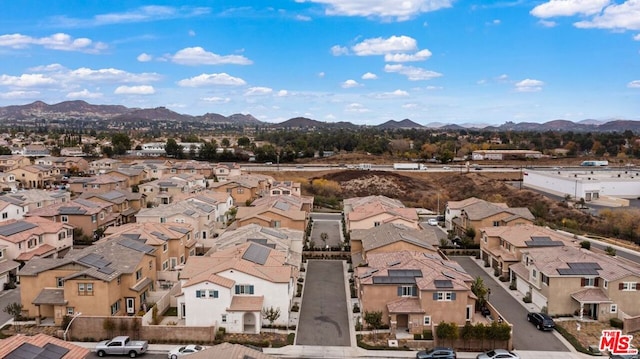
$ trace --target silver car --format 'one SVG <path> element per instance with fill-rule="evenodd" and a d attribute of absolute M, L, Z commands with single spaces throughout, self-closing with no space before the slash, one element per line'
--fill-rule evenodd
<path fill-rule="evenodd" d="M 191 354 L 202 351 L 202 350 L 206 349 L 206 347 L 198 345 L 184 345 L 186 346 L 181 346 L 171 349 L 168 354 L 168 359 L 177 359 L 177 358 Z"/>
<path fill-rule="evenodd" d="M 476 359 L 518 359 L 520 358 L 518 354 L 512 352 L 504 349 L 495 349 L 480 354 L 476 356 Z"/>

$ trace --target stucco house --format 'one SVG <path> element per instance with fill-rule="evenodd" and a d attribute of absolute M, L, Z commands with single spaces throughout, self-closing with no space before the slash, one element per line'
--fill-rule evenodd
<path fill-rule="evenodd" d="M 19 206 L 26 207 L 26 212 L 32 211 L 57 204 L 69 202 L 71 199 L 71 193 L 63 190 L 54 191 L 39 189 L 31 189 L 27 190 L 22 190 L 15 193 L 6 194 L 0 196 L 0 200 L 7 201 Z"/>
<path fill-rule="evenodd" d="M 279 195 L 267 196 L 258 198 L 251 203 L 251 206 L 256 207 L 266 205 L 272 205 L 273 203 L 280 202 L 287 203 L 293 208 L 309 213 L 313 211 L 314 197 L 312 196 L 298 196 L 284 195 Z"/>
<path fill-rule="evenodd" d="M 452 229 L 457 235 L 462 236 L 468 233 L 469 228 L 474 228 L 475 235 L 473 239 L 474 243 L 478 244 L 480 239 L 480 228 L 488 227 L 515 226 L 525 224 L 532 224 L 535 218 L 528 208 L 524 207 L 519 207 L 511 208 L 503 204 L 496 204 L 485 201 L 478 201 L 464 207 L 460 211 L 460 216 L 452 219 Z"/>
<path fill-rule="evenodd" d="M 232 162 L 219 162 L 214 167 L 214 172 L 217 180 L 221 182 L 227 181 L 228 178 L 234 176 L 238 176 L 242 175 L 240 166 L 236 163 Z"/>
<path fill-rule="evenodd" d="M 253 207 L 239 207 L 236 216 L 236 225 L 243 226 L 250 224 L 257 224 L 266 227 L 278 228 L 283 227 L 302 231 L 306 230 L 308 217 L 307 212 L 299 210 L 293 207 L 286 202 L 280 201 L 274 203 Z"/>
<path fill-rule="evenodd" d="M 365 197 L 350 198 L 344 200 L 344 211 L 346 226 L 348 231 L 356 229 L 367 229 L 379 226 L 385 223 L 392 223 L 401 224 L 416 229 L 420 228 L 419 223 L 418 212 L 416 208 L 407 208 L 400 201 L 383 196 L 369 196 Z"/>
<path fill-rule="evenodd" d="M 355 280 L 360 306 L 363 312 L 381 311 L 383 323 L 389 325 L 393 332 L 407 331 L 411 333 L 421 333 L 425 330 L 434 330 L 435 326 L 442 321 L 462 325 L 473 320 L 476 298 L 470 289 L 473 278 L 468 274 L 455 262 L 444 259 L 437 254 L 420 251 L 400 251 L 398 252 L 372 253 L 367 256 L 367 265 L 355 268 Z"/>
<path fill-rule="evenodd" d="M 640 315 L 640 265 L 620 257 L 614 257 L 580 248 L 564 246 L 560 247 L 526 248 L 522 252 L 522 262 L 510 266 L 510 275 L 519 292 L 530 297 L 537 306 L 545 309 L 551 315 L 575 315 L 585 318 L 606 321 L 613 317 L 620 318 Z"/>
<path fill-rule="evenodd" d="M 73 177 L 69 178 L 68 183 L 69 190 L 74 194 L 80 195 L 85 192 L 104 193 L 115 190 L 124 190 L 128 188 L 128 180 L 121 177 L 105 174 L 101 174 L 90 177 Z"/>
<path fill-rule="evenodd" d="M 0 196 L 0 223 L 10 220 L 17 220 L 22 219 L 29 210 L 28 206 L 16 201 L 9 197 Z"/>
<path fill-rule="evenodd" d="M 35 257 L 57 257 L 59 253 L 67 250 L 73 247 L 73 227 L 67 224 L 58 222 L 54 222 L 44 218 L 31 216 L 21 220 L 11 220 L 0 223 L 0 246 L 5 248 L 4 254 L 9 259 L 21 262 L 25 262 Z"/>
<path fill-rule="evenodd" d="M 81 198 L 100 203 L 113 206 L 111 212 L 117 215 L 116 225 L 128 223 L 135 221 L 135 214 L 142 208 L 146 208 L 146 195 L 139 193 L 135 193 L 124 190 L 114 190 L 104 193 L 85 192 L 79 197 Z"/>
<path fill-rule="evenodd" d="M 14 169 L 26 166 L 31 164 L 30 158 L 20 155 L 0 155 L 0 171 L 6 172 Z"/>
<path fill-rule="evenodd" d="M 41 208 L 30 212 L 25 216 L 38 216 L 46 218 L 56 222 L 66 223 L 71 225 L 75 228 L 81 229 L 83 234 L 89 236 L 93 236 L 96 231 L 118 223 L 118 215 L 112 213 L 112 208 L 111 204 L 95 202 L 85 199 L 79 198 L 72 201 L 64 203 L 60 203 L 47 207 Z"/>
<path fill-rule="evenodd" d="M 256 199 L 267 193 L 269 186 L 269 178 L 265 176 L 249 175 L 243 175 L 241 176 L 228 177 L 226 181 L 222 182 L 216 182 L 210 183 L 210 188 L 217 192 L 227 193 L 232 196 L 236 205 L 241 206 L 248 205 Z"/>
<path fill-rule="evenodd" d="M 15 179 L 21 183 L 22 188 L 45 188 L 53 184 L 56 179 L 56 176 L 60 174 L 60 170 L 55 168 L 56 167 L 41 165 L 29 165 L 13 169 L 7 172 L 15 174 Z"/>
<path fill-rule="evenodd" d="M 225 327 L 228 333 L 260 333 L 263 321 L 261 313 L 263 309 L 270 308 L 279 309 L 281 314 L 273 325 L 288 325 L 290 309 L 295 290 L 298 273 L 296 267 L 286 263 L 286 253 L 252 242 L 212 253 L 210 256 L 190 257 L 180 275 L 182 291 L 177 297 L 179 317 L 185 320 L 186 326 L 212 326 Z"/>

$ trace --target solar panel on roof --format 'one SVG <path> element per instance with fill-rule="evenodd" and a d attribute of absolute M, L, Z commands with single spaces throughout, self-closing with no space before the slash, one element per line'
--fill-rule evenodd
<path fill-rule="evenodd" d="M 110 267 L 103 267 L 98 269 L 98 272 L 103 273 L 109 275 L 115 272 L 115 269 L 114 269 Z"/>
<path fill-rule="evenodd" d="M 95 253 L 90 253 L 78 259 L 77 261 L 81 263 L 89 266 L 96 267 L 95 263 L 98 261 L 102 258 L 101 256 Z"/>
<path fill-rule="evenodd" d="M 265 264 L 270 252 L 270 249 L 260 245 L 256 244 L 251 244 L 245 251 L 241 258 L 252 262 L 258 264 L 263 265 Z"/>
<path fill-rule="evenodd" d="M 177 227 L 168 227 L 172 230 L 180 233 L 185 234 L 189 233 L 189 229 L 185 228 Z"/>
<path fill-rule="evenodd" d="M 597 270 L 593 268 L 558 268 L 557 271 L 560 275 L 597 275 L 599 274 Z"/>
<path fill-rule="evenodd" d="M 156 231 L 152 232 L 151 233 L 151 234 L 162 240 L 167 241 L 171 239 L 164 234 Z"/>
<path fill-rule="evenodd" d="M 376 276 L 378 277 L 373 277 L 373 283 L 376 284 L 416 284 L 415 277 L 403 276 Z"/>
<path fill-rule="evenodd" d="M 22 343 L 19 347 L 15 349 L 4 358 L 7 359 L 60 359 L 64 357 L 70 350 L 50 343 L 46 344 L 42 347 L 37 346 L 29 343 Z"/>
<path fill-rule="evenodd" d="M 599 270 L 603 268 L 597 263 L 595 262 L 574 262 L 572 263 L 567 263 L 567 264 L 570 268 L 579 269 L 597 269 Z"/>
<path fill-rule="evenodd" d="M 0 227 L 0 235 L 5 236 L 10 236 L 27 230 L 32 229 L 38 226 L 29 222 L 22 221 L 18 221 L 13 223 L 1 226 Z"/>
<path fill-rule="evenodd" d="M 394 261 L 387 264 L 390 267 L 400 264 L 401 264 L 401 261 L 399 260 L 395 261 Z"/>
<path fill-rule="evenodd" d="M 88 200 L 80 198 L 79 198 L 74 201 L 76 202 L 83 205 L 87 207 L 93 208 L 100 207 L 100 206 L 98 203 Z"/>
<path fill-rule="evenodd" d="M 278 201 L 278 202 L 275 203 L 273 207 L 280 210 L 284 211 L 288 211 L 290 209 L 290 205 L 287 203 Z"/>
<path fill-rule="evenodd" d="M 112 191 L 113 192 L 109 192 L 102 194 L 102 197 L 108 200 L 113 200 L 124 196 L 123 194 L 118 192 Z"/>
<path fill-rule="evenodd" d="M 434 284 L 436 288 L 453 288 L 453 284 L 451 280 L 434 280 Z"/>
<path fill-rule="evenodd" d="M 411 269 L 389 269 L 388 271 L 388 275 L 392 277 L 422 277 L 423 275 L 421 270 Z"/>
<path fill-rule="evenodd" d="M 136 233 L 124 233 L 120 235 L 123 237 L 128 238 L 136 240 L 139 240 L 141 235 Z"/>
<path fill-rule="evenodd" d="M 260 232 L 276 237 L 282 239 L 287 239 L 288 237 L 287 235 L 283 233 L 276 230 L 270 229 L 271 228 L 262 227 L 260 230 Z"/>
<path fill-rule="evenodd" d="M 154 248 L 141 242 L 133 240 L 126 238 L 125 238 L 117 242 L 121 245 L 127 248 L 135 250 L 140 252 L 147 253 L 152 253 L 154 250 Z"/>
<path fill-rule="evenodd" d="M 445 276 L 452 279 L 455 279 L 455 275 L 447 271 L 442 271 L 441 273 Z"/>
<path fill-rule="evenodd" d="M 257 243 L 262 245 L 266 245 L 268 242 L 266 238 L 250 238 L 246 240 L 248 241 L 246 242 L 252 242 Z"/>
<path fill-rule="evenodd" d="M 59 210 L 59 214 L 64 215 L 81 215 L 86 213 L 88 211 L 80 207 L 76 206 L 74 207 L 60 207 Z"/>
<path fill-rule="evenodd" d="M 196 211 L 191 209 L 188 209 L 183 212 L 186 215 L 190 216 L 196 213 Z"/>

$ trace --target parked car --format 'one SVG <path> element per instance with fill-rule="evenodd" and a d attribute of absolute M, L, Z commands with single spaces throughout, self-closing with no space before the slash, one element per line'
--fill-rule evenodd
<path fill-rule="evenodd" d="M 555 324 L 552 318 L 547 315 L 543 313 L 537 312 L 529 312 L 527 315 L 527 320 L 536 326 L 537 329 L 542 330 L 552 330 L 555 328 Z"/>
<path fill-rule="evenodd" d="M 520 358 L 518 354 L 512 352 L 504 349 L 495 349 L 477 355 L 475 359 L 518 359 Z"/>
<path fill-rule="evenodd" d="M 168 355 L 168 359 L 176 359 L 180 357 L 199 352 L 205 349 L 206 349 L 206 347 L 198 345 L 187 345 L 183 346 L 179 346 L 169 351 Z"/>
<path fill-rule="evenodd" d="M 127 336 L 118 336 L 113 339 L 97 343 L 95 350 L 99 357 L 103 357 L 107 355 L 126 355 L 132 358 L 134 358 L 147 352 L 148 348 L 148 341 L 133 341 Z"/>
<path fill-rule="evenodd" d="M 428 224 L 432 226 L 437 226 L 438 224 L 438 220 L 435 218 L 432 218 L 428 219 Z"/>
<path fill-rule="evenodd" d="M 457 357 L 456 353 L 452 348 L 444 347 L 436 347 L 429 350 L 423 351 L 419 351 L 416 355 L 416 359 L 437 359 L 435 358 L 444 359 L 456 359 Z"/>
<path fill-rule="evenodd" d="M 638 354 L 610 354 L 609 359 L 638 359 L 640 358 Z"/>

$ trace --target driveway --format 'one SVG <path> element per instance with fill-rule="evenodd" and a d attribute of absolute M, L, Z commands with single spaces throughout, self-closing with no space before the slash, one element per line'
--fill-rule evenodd
<path fill-rule="evenodd" d="M 312 232 L 311 230 L 310 240 L 314 242 L 316 248 L 327 246 L 332 247 L 340 246 L 342 243 L 341 222 L 336 220 L 314 220 L 312 226 Z M 326 242 L 322 241 L 322 232 L 327 234 Z"/>
<path fill-rule="evenodd" d="M 303 297 L 296 338 L 296 345 L 327 346 L 350 346 L 351 342 L 345 286 L 344 270 L 342 261 L 328 260 L 323 261 L 317 260 L 309 260 L 307 266 Z"/>
<path fill-rule="evenodd" d="M 520 350 L 553 351 L 569 351 L 569 349 L 556 337 L 553 332 L 546 332 L 537 330 L 533 325 L 526 320 L 528 310 L 503 287 L 495 281 L 497 279 L 491 276 L 470 257 L 450 257 L 456 261 L 474 278 L 479 276 L 484 279 L 485 286 L 491 290 L 489 301 L 502 315 L 504 319 L 513 325 L 513 344 L 515 349 Z"/>
<path fill-rule="evenodd" d="M 18 288 L 4 291 L 0 291 L 0 327 L 9 320 L 13 317 L 3 311 L 8 305 L 15 302 L 19 303 L 21 302 L 20 295 L 20 291 L 19 286 Z"/>

